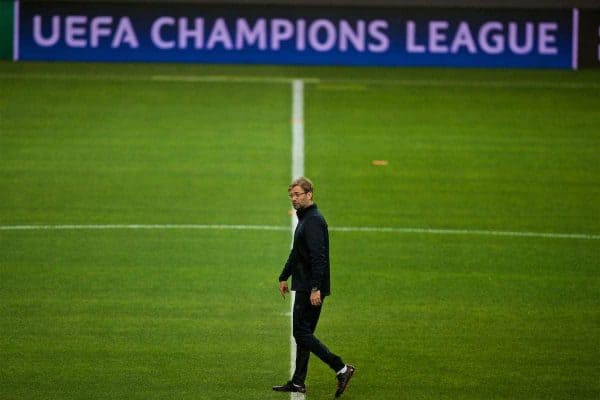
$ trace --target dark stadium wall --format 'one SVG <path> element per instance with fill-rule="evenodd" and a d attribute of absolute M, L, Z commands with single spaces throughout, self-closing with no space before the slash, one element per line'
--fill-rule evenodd
<path fill-rule="evenodd" d="M 579 0 L 575 1 L 563 0 L 153 0 L 152 3 L 186 3 L 209 4 L 265 4 L 295 6 L 317 5 L 318 6 L 378 6 L 401 7 L 464 7 L 487 8 L 569 8 L 577 7 L 580 8 L 600 8 L 600 0 Z M 112 0 L 113 3 L 151 3 L 147 0 Z M 99 0 L 60 0 L 70 2 L 85 2 L 90 3 L 99 2 Z M 40 0 L 48 2 L 56 2 L 56 0 Z"/>
<path fill-rule="evenodd" d="M 0 59 L 12 59 L 13 37 L 13 3 L 8 1 L 0 0 Z"/>

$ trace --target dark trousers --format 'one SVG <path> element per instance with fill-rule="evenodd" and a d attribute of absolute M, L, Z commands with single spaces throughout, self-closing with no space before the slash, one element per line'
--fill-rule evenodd
<path fill-rule="evenodd" d="M 296 292 L 293 313 L 293 334 L 297 346 L 295 371 L 292 380 L 294 383 L 303 384 L 307 376 L 308 364 L 310 353 L 314 354 L 329 366 L 336 372 L 342 369 L 345 365 L 340 357 L 329 351 L 329 349 L 314 336 L 314 333 L 321 313 L 322 305 L 318 307 L 312 306 L 310 302 L 310 293 L 306 292 Z"/>

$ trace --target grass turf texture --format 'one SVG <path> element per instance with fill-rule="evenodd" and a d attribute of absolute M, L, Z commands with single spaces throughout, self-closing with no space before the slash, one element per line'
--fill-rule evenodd
<path fill-rule="evenodd" d="M 306 173 L 317 183 L 317 200 L 332 226 L 379 226 L 600 234 L 600 182 L 600 101 L 597 72 L 326 68 L 10 63 L 0 63 L 0 222 L 2 226 L 21 224 L 289 224 L 285 189 L 290 177 L 291 85 L 277 82 L 153 82 L 139 78 L 155 75 L 205 75 L 315 77 L 322 81 L 305 85 Z M 269 388 L 289 377 L 289 305 L 278 296 L 275 281 L 291 240 L 288 232 L 175 230 L 29 231 L 1 230 L 0 235 L 0 391 L 6 399 L 93 398 L 287 399 Z M 317 335 L 359 368 L 346 398 L 377 399 L 599 398 L 600 393 L 599 350 L 600 324 L 599 240 L 360 232 L 332 232 L 333 296 L 327 300 Z M 325 366 L 313 359 L 308 377 L 309 398 L 331 398 L 335 381 Z M 388 167 L 373 167 L 372 159 L 388 159 Z M 473 82 L 502 82 L 506 85 L 477 85 Z"/>

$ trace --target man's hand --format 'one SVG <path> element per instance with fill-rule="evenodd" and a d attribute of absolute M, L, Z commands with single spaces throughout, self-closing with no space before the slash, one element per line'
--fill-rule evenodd
<path fill-rule="evenodd" d="M 287 281 L 280 281 L 279 284 L 279 290 L 283 298 L 285 298 L 285 294 L 289 292 Z"/>
<path fill-rule="evenodd" d="M 311 292 L 310 299 L 311 304 L 316 307 L 320 306 L 322 303 L 320 290 L 316 290 Z"/>

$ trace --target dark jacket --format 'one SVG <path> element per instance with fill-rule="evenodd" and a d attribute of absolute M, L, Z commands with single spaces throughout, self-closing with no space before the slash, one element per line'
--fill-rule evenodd
<path fill-rule="evenodd" d="M 330 269 L 328 228 L 327 223 L 315 204 L 308 207 L 297 211 L 298 223 L 294 235 L 293 246 L 282 272 L 279 277 L 279 281 L 285 281 L 292 275 L 292 290 L 309 292 L 314 288 L 319 288 L 322 297 L 330 294 Z"/>

